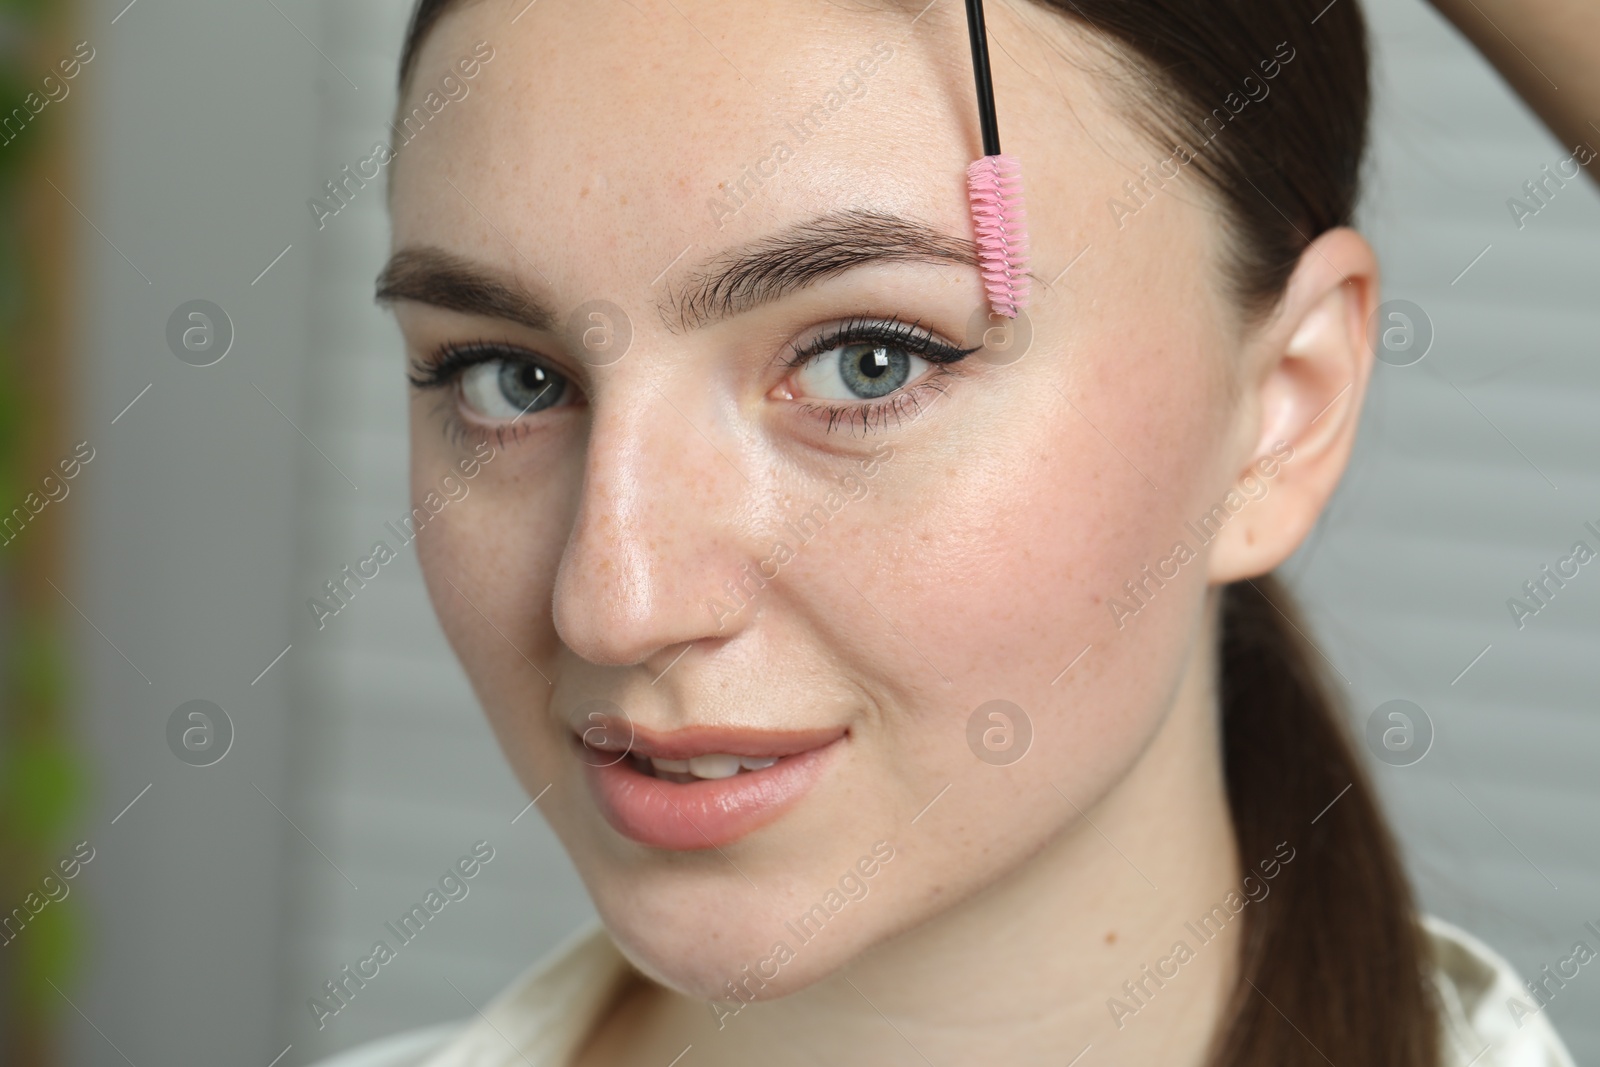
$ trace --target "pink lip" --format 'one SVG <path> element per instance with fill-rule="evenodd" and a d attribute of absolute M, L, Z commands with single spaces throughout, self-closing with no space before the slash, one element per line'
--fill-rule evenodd
<path fill-rule="evenodd" d="M 585 778 L 605 819 L 620 834 L 644 845 L 671 850 L 699 850 L 726 845 L 774 821 L 806 795 L 819 779 L 844 732 L 844 727 L 802 731 L 757 731 L 705 726 L 660 733 L 634 727 L 632 746 L 624 745 L 630 729 L 624 724 L 620 731 L 606 731 L 613 742 L 602 749 L 617 752 L 617 761 L 599 767 L 596 750 L 573 738 L 575 748 L 585 765 Z M 710 753 L 778 758 L 773 766 L 724 778 L 682 783 L 654 777 L 641 771 L 626 752 L 647 757 L 679 760 Z"/>

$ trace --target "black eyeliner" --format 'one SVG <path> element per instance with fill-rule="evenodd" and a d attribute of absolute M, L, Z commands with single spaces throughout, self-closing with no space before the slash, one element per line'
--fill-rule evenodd
<path fill-rule="evenodd" d="M 852 318 L 803 345 L 790 344 L 793 355 L 784 361 L 786 366 L 794 367 L 832 349 L 851 344 L 881 344 L 898 348 L 917 355 L 930 363 L 944 365 L 956 363 L 981 349 L 981 345 L 966 349 L 955 347 L 940 341 L 929 331 L 918 323 L 907 323 L 895 320 Z"/>

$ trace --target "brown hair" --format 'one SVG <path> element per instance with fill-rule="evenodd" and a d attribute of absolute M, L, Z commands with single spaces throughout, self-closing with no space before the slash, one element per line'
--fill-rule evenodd
<path fill-rule="evenodd" d="M 1213 1044 L 1211 1067 L 1281 1067 L 1288 1064 L 1381 1064 L 1387 1067 L 1438 1067 L 1440 1051 L 1435 1006 L 1425 974 L 1428 950 L 1396 846 L 1325 681 L 1319 655 L 1302 635 L 1305 628 L 1284 586 L 1271 575 L 1226 586 L 1222 593 L 1221 688 L 1224 765 L 1235 835 L 1242 858 L 1267 857 L 1284 840 L 1297 850 L 1270 896 L 1245 909 L 1238 977 Z"/>
<path fill-rule="evenodd" d="M 1257 862 L 1286 840 L 1297 852 L 1271 896 L 1245 913 L 1238 975 L 1211 1048 L 1210 1067 L 1266 1067 L 1325 1063 L 1436 1067 L 1440 1055 L 1437 1007 L 1427 975 L 1429 950 L 1397 848 L 1304 626 L 1285 586 L 1272 575 L 1229 585 L 1221 593 L 1220 698 L 1225 776 L 1235 837 L 1243 863 Z M 1370 96 L 1366 25 L 1356 0 L 1327 4 L 1255 0 L 1035 0 L 1092 31 L 1121 61 L 1128 114 L 1164 159 L 1173 151 L 1221 207 L 1229 259 L 1222 264 L 1239 307 L 1252 320 L 1275 308 L 1301 255 L 1314 236 L 1352 221 L 1367 137 Z"/>
<path fill-rule="evenodd" d="M 1244 863 L 1272 857 L 1281 841 L 1296 849 L 1270 896 L 1245 911 L 1237 979 L 1214 1036 L 1209 1067 L 1284 1067 L 1327 1063 L 1392 1067 L 1438 1067 L 1436 1007 L 1426 975 L 1428 949 L 1399 854 L 1289 594 L 1270 574 L 1225 587 L 1221 604 L 1220 693 L 1224 766 L 1235 839 Z M 1317 234 L 1352 221 L 1370 111 L 1366 27 L 1357 0 L 1304 4 L 1277 0 L 1033 0 L 1042 6 L 1091 29 L 1119 60 L 1131 120 L 1158 150 L 1149 163 L 1175 156 L 1220 205 L 1229 242 L 1224 269 L 1239 307 L 1252 320 L 1276 306 L 1302 253 Z M 399 67 L 402 91 L 425 35 L 457 0 L 417 0 Z"/>
<path fill-rule="evenodd" d="M 429 33 L 443 15 L 451 9 L 460 5 L 464 0 L 417 0 L 408 24 L 400 58 L 397 81 L 402 98 L 421 47 Z"/>

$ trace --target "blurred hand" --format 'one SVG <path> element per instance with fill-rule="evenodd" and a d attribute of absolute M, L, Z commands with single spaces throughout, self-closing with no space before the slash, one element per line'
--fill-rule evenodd
<path fill-rule="evenodd" d="M 1600 147 L 1600 3 L 1595 0 L 1432 0 L 1434 6 L 1479 48 L 1500 73 L 1569 149 L 1581 144 Z M 1594 165 L 1585 168 L 1591 180 L 1600 184 Z"/>

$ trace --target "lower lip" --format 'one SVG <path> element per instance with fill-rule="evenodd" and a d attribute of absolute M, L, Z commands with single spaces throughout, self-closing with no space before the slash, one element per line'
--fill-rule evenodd
<path fill-rule="evenodd" d="M 585 777 L 605 819 L 620 834 L 650 847 L 683 851 L 707 849 L 729 844 L 775 820 L 806 795 L 818 780 L 838 741 L 810 751 L 780 758 L 776 764 L 758 771 L 744 771 L 728 778 L 681 783 L 657 778 L 640 771 L 628 755 L 607 766 L 595 766 L 589 761 L 603 757 L 600 752 L 580 746 L 580 757 L 585 763 Z"/>

